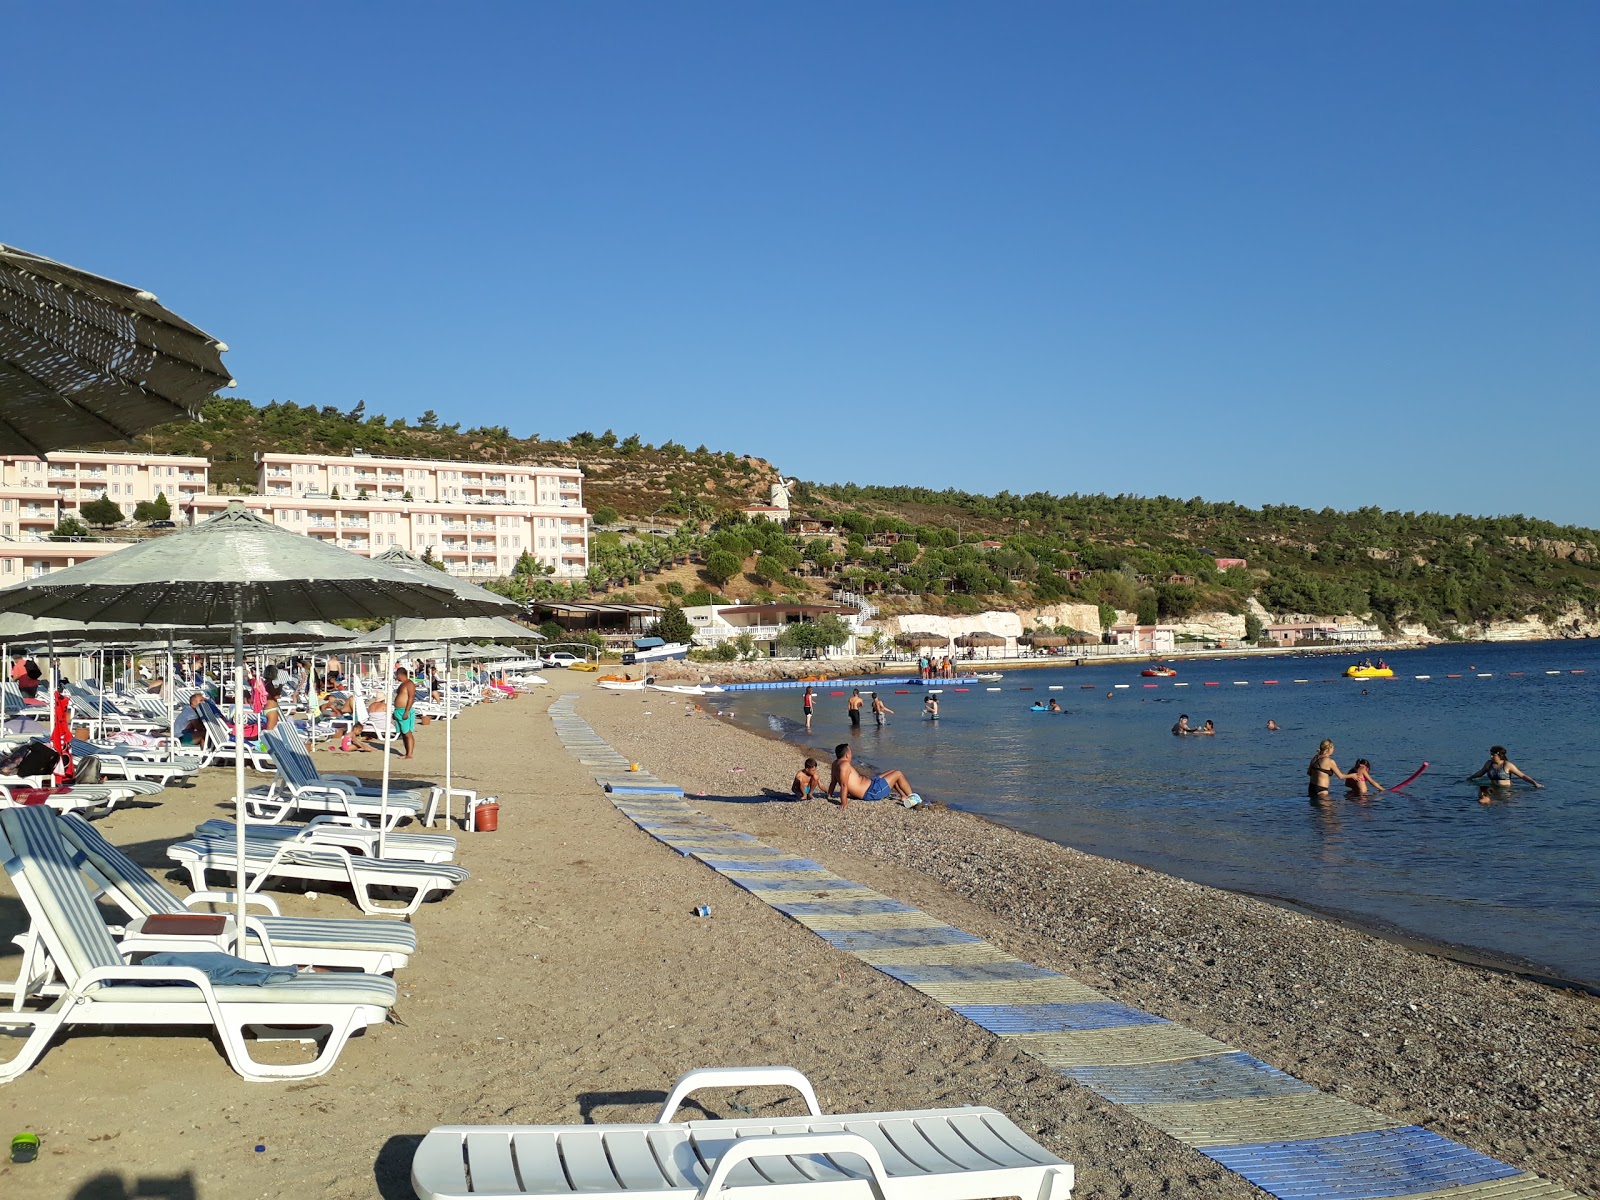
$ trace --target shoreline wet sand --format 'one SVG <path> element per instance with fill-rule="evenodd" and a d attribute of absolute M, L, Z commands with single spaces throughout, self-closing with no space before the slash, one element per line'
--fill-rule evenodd
<path fill-rule="evenodd" d="M 1246 1050 L 1334 1095 L 1417 1124 L 1590 1195 L 1600 1195 L 1600 1095 L 1600 1002 L 1594 996 L 1439 957 L 1291 907 L 1208 887 L 1047 842 L 959 811 L 854 803 L 844 810 L 823 801 L 788 802 L 787 787 L 802 755 L 795 747 L 709 715 L 693 715 L 695 700 L 675 695 L 586 692 L 578 711 L 620 751 L 687 789 L 691 803 L 717 819 L 928 911 L 1029 961 L 1065 972 L 1121 1000 Z M 904 769 L 917 781 L 913 761 L 876 764 Z"/>
<path fill-rule="evenodd" d="M 585 685 L 557 671 L 550 686 L 531 696 L 466 712 L 455 735 L 458 782 L 501 797 L 499 833 L 461 836 L 458 861 L 473 873 L 455 894 L 416 913 L 419 950 L 401 973 L 395 1020 L 352 1040 L 329 1075 L 294 1083 L 249 1084 L 235 1075 L 203 1029 L 71 1033 L 57 1040 L 33 1069 L 0 1089 L 0 1126 L 41 1135 L 40 1159 L 26 1165 L 0 1162 L 0 1194 L 11 1200 L 115 1200 L 154 1195 L 216 1200 L 247 1196 L 410 1197 L 410 1154 L 427 1129 L 443 1123 L 567 1123 L 652 1120 L 673 1079 L 694 1066 L 787 1064 L 807 1073 L 829 1112 L 872 1111 L 972 1103 L 993 1105 L 1078 1168 L 1078 1197 L 1262 1196 L 1253 1186 L 1059 1076 L 1008 1044 L 827 944 L 756 899 L 636 830 L 560 747 L 545 709 L 560 694 Z M 157 805 L 112 813 L 99 828 L 163 880 L 170 874 L 164 847 L 230 806 L 232 773 L 208 770 L 194 789 L 167 789 Z M 316 900 L 291 887 L 271 889 L 287 915 L 359 916 L 347 893 L 324 886 Z M 0 875 L 0 975 L 14 978 L 20 957 L 9 941 L 26 920 L 10 882 Z M 417 754 L 395 781 L 440 779 L 444 740 L 437 724 L 419 729 Z M 744 1109 L 773 1114 L 799 1112 L 793 1097 L 765 1087 L 734 1095 Z M 323 770 L 374 776 L 382 766 L 378 756 L 315 752 Z M 700 1097 L 709 1113 L 736 1115 L 722 1092 Z M 709 921 L 692 915 L 699 903 L 714 907 Z"/>

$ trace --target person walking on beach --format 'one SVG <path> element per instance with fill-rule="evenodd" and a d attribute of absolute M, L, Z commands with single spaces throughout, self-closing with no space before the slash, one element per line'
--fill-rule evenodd
<path fill-rule="evenodd" d="M 1307 767 L 1308 781 L 1308 797 L 1315 802 L 1328 800 L 1331 779 L 1336 778 L 1348 781 L 1349 776 L 1340 770 L 1332 756 L 1334 744 L 1330 739 L 1323 739 Z"/>
<path fill-rule="evenodd" d="M 1508 753 L 1505 747 L 1498 745 L 1491 747 L 1489 759 L 1477 772 L 1467 778 L 1470 782 L 1484 776 L 1488 783 L 1497 787 L 1511 787 L 1514 778 L 1519 778 L 1529 783 L 1537 790 L 1543 786 L 1508 760 Z"/>
<path fill-rule="evenodd" d="M 847 704 L 850 724 L 853 730 L 859 730 L 861 723 L 861 713 L 864 703 L 859 693 L 859 689 L 853 689 Z"/>
<path fill-rule="evenodd" d="M 811 731 L 814 705 L 814 695 L 813 688 L 808 685 L 805 689 L 803 697 L 803 705 L 806 730 Z"/>
<path fill-rule="evenodd" d="M 903 801 L 917 795 L 902 772 L 891 770 L 870 778 L 854 766 L 852 750 L 848 742 L 836 745 L 836 756 L 831 768 L 830 781 L 826 795 L 831 799 L 836 789 L 840 792 L 840 808 L 846 807 L 850 798 L 866 801 L 879 801 L 893 797 Z"/>
<path fill-rule="evenodd" d="M 883 727 L 886 723 L 885 719 L 887 715 L 892 715 L 893 711 L 884 704 L 875 691 L 872 695 L 871 710 L 875 718 L 876 724 L 879 728 Z"/>
<path fill-rule="evenodd" d="M 395 671 L 396 687 L 393 702 L 393 716 L 394 732 L 400 736 L 404 752 L 400 757 L 403 761 L 414 757 L 414 731 L 416 722 L 415 705 L 415 685 L 405 667 L 396 666 Z"/>

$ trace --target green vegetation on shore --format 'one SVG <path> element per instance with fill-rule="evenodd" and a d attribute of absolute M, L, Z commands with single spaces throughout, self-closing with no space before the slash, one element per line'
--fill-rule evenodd
<path fill-rule="evenodd" d="M 203 455 L 211 459 L 213 481 L 226 491 L 253 486 L 258 452 L 366 453 L 399 457 L 564 464 L 584 470 L 586 502 L 595 518 L 589 578 L 574 584 L 549 579 L 528 555 L 512 578 L 494 586 L 518 598 L 572 597 L 636 587 L 639 598 L 701 604 L 715 598 L 816 600 L 839 588 L 870 595 L 884 606 L 955 614 L 1065 602 L 1099 605 L 1103 625 L 1120 609 L 1147 621 L 1179 621 L 1203 612 L 1244 613 L 1252 595 L 1270 612 L 1316 616 L 1369 613 L 1388 630 L 1416 623 L 1442 634 L 1497 620 L 1600 615 L 1600 532 L 1519 516 L 1483 517 L 1361 509 L 1351 512 L 1130 496 L 974 493 L 911 487 L 800 484 L 793 495 L 794 516 L 833 523 L 819 535 L 742 519 L 740 507 L 765 500 L 777 471 L 761 458 L 586 430 L 566 438 L 514 437 L 505 426 L 461 427 L 430 411 L 411 419 L 367 413 L 363 402 L 346 409 L 228 398 L 209 402 L 202 423 L 173 423 L 139 439 L 150 452 Z M 1246 568 L 1218 569 L 1217 559 L 1246 559 Z"/>

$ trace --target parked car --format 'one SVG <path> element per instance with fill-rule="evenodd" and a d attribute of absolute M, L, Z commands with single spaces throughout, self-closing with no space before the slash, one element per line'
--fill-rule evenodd
<path fill-rule="evenodd" d="M 176 522 L 172 520 L 153 520 L 148 523 L 148 528 L 153 529 L 173 529 L 177 527 Z"/>
<path fill-rule="evenodd" d="M 581 663 L 587 660 L 579 656 L 563 651 L 555 651 L 545 656 L 542 660 L 542 665 L 546 667 L 558 667 L 565 668 L 575 663 Z"/>

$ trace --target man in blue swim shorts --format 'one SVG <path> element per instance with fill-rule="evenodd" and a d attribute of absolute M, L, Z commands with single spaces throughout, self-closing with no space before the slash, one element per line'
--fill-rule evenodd
<path fill-rule="evenodd" d="M 881 801 L 892 797 L 903 800 L 916 793 L 902 772 L 890 770 L 871 778 L 854 767 L 851 747 L 847 742 L 836 745 L 836 757 L 833 762 L 827 797 L 832 798 L 836 789 L 839 793 L 841 808 L 847 806 L 849 799 L 854 798 L 865 801 Z"/>
<path fill-rule="evenodd" d="M 415 685 L 405 667 L 396 666 L 395 673 L 396 686 L 393 709 L 395 733 L 400 736 L 404 752 L 400 757 L 404 759 L 412 759 L 414 752 L 414 731 L 416 723 L 415 702 Z"/>

